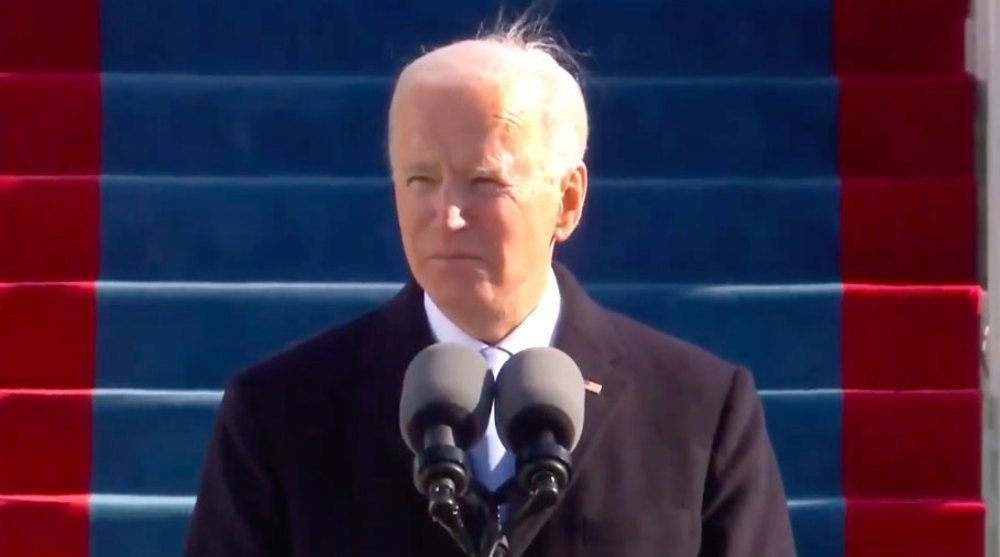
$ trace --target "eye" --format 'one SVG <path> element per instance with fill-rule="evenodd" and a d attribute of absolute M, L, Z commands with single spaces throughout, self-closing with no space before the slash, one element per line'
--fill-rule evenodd
<path fill-rule="evenodd" d="M 433 179 L 428 176 L 421 176 L 417 175 L 419 176 L 414 176 L 407 179 L 406 184 L 409 186 L 425 186 L 433 184 Z"/>
<path fill-rule="evenodd" d="M 473 178 L 472 183 L 473 187 L 478 191 L 488 192 L 500 190 L 506 187 L 505 183 L 499 179 L 487 176 L 481 176 Z"/>

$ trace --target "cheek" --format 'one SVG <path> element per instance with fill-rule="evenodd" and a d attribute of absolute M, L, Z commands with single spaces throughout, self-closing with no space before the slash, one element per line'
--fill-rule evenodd
<path fill-rule="evenodd" d="M 530 234 L 532 238 L 547 243 L 548 237 L 554 230 L 558 218 L 560 198 L 548 191 L 536 192 L 519 203 L 518 208 L 520 213 L 519 217 L 526 234 Z"/>
<path fill-rule="evenodd" d="M 397 187 L 395 190 L 395 197 L 396 211 L 401 224 L 407 228 L 412 228 L 423 219 L 426 210 L 420 200 L 409 190 Z"/>
<path fill-rule="evenodd" d="M 402 196 L 397 192 L 396 201 L 396 210 L 399 229 L 403 246 L 407 251 L 411 251 L 420 244 L 421 216 L 421 212 L 418 205 L 403 192 Z"/>
<path fill-rule="evenodd" d="M 553 231 L 553 219 L 547 210 L 537 204 L 526 206 L 510 203 L 498 208 L 490 220 L 492 230 L 508 257 L 529 258 L 545 248 Z"/>

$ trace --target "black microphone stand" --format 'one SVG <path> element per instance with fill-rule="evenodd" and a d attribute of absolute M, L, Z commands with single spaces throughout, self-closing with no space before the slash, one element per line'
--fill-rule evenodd
<path fill-rule="evenodd" d="M 441 526 L 468 557 L 505 557 L 509 551 L 508 538 L 511 532 L 531 516 L 555 505 L 570 479 L 572 467 L 569 450 L 557 443 L 552 432 L 545 432 L 534 442 L 517 453 L 516 467 L 517 473 L 494 493 L 473 478 L 465 452 L 452 444 L 435 442 L 443 432 L 432 430 L 427 432 L 428 445 L 415 456 L 413 469 L 415 483 L 428 500 L 428 512 L 433 521 Z M 483 517 L 480 535 L 474 538 L 462 518 L 463 499 L 466 504 L 476 508 Z M 516 501 L 507 520 L 501 521 L 500 506 Z"/>
<path fill-rule="evenodd" d="M 418 490 L 428 498 L 428 511 L 433 521 L 442 526 L 465 553 L 470 554 L 476 550 L 476 544 L 463 523 L 459 499 L 469 490 L 471 472 L 465 452 L 455 445 L 451 429 L 445 426 L 437 426 L 428 429 L 425 433 L 425 447 L 416 454 L 413 463 L 413 479 Z"/>
<path fill-rule="evenodd" d="M 557 504 L 562 492 L 568 484 L 572 473 L 572 465 L 569 451 L 557 442 L 551 432 L 545 432 L 534 443 L 527 446 L 518 453 L 516 464 L 517 475 L 504 483 L 495 494 L 475 479 L 469 480 L 466 486 L 475 496 L 468 503 L 477 507 L 483 519 L 478 543 L 474 543 L 461 518 L 461 506 L 454 493 L 445 487 L 437 505 L 431 498 L 431 515 L 438 524 L 445 528 L 468 557 L 505 557 L 509 551 L 509 535 L 528 518 Z M 515 503 L 511 505 L 508 519 L 501 522 L 500 509 L 503 504 Z"/>

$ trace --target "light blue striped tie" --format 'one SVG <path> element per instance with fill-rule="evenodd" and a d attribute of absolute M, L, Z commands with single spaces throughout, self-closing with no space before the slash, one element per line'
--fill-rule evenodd
<path fill-rule="evenodd" d="M 497 432 L 495 421 L 495 408 L 491 408 L 489 423 L 484 437 L 470 452 L 474 474 L 486 487 L 495 492 L 514 474 L 514 460 L 504 447 Z M 486 347 L 480 351 L 489 364 L 490 368 L 496 377 L 503 364 L 510 358 L 510 353 L 500 347 Z"/>

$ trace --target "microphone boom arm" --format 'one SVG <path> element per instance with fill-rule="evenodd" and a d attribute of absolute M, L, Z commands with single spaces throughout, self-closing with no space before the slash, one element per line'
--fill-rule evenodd
<path fill-rule="evenodd" d="M 445 529 L 463 551 L 468 555 L 475 555 L 476 545 L 464 524 L 458 498 L 466 493 L 470 482 L 469 466 L 464 452 L 455 445 L 453 432 L 448 426 L 436 426 L 428 429 L 424 435 L 425 448 L 419 452 L 414 460 L 414 481 L 419 490 L 424 493 L 428 500 L 428 512 L 433 521 Z"/>
<path fill-rule="evenodd" d="M 433 520 L 445 529 L 461 549 L 468 555 L 475 555 L 475 544 L 463 522 L 459 505 L 455 495 L 454 483 L 449 479 L 445 479 L 433 482 L 427 494 L 428 500 L 428 511 Z"/>
<path fill-rule="evenodd" d="M 529 516 L 547 509 L 557 504 L 562 493 L 568 484 L 572 473 L 572 464 L 570 452 L 556 441 L 554 435 L 548 431 L 544 431 L 535 444 L 530 445 L 518 454 L 517 461 L 518 475 L 503 484 L 499 490 L 502 500 L 511 500 L 516 493 L 524 494 L 520 504 L 513 507 L 511 516 L 500 526 L 495 513 L 484 533 L 480 557 L 504 557 L 508 551 L 508 538 L 513 530 L 520 526 Z"/>

